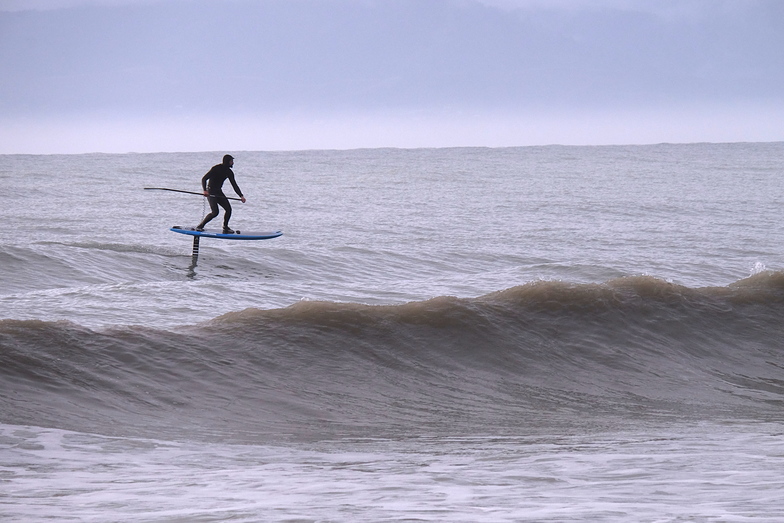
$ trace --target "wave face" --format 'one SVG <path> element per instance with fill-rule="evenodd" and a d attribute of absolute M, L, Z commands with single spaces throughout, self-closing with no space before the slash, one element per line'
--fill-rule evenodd
<path fill-rule="evenodd" d="M 227 314 L 205 323 L 173 330 L 128 326 L 96 331 L 68 322 L 5 320 L 0 323 L 2 422 L 114 434 L 258 441 L 274 437 L 379 436 L 397 434 L 520 434 L 568 426 L 584 428 L 620 423 L 682 419 L 780 420 L 784 401 L 784 322 L 784 272 L 764 272 L 726 287 L 692 289 L 647 277 L 620 278 L 603 284 L 532 283 L 472 299 L 444 297 L 401 305 L 378 306 L 304 301 L 280 310 L 248 309 Z"/>

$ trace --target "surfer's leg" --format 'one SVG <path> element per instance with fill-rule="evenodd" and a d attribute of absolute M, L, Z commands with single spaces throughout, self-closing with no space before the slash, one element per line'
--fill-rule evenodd
<path fill-rule="evenodd" d="M 203 229 L 205 225 L 209 222 L 219 214 L 218 203 L 216 202 L 217 198 L 210 196 L 208 199 L 210 205 L 211 211 L 209 214 L 207 214 L 200 224 L 195 228 L 199 229 Z"/>
<path fill-rule="evenodd" d="M 225 196 L 220 198 L 216 198 L 218 204 L 223 207 L 224 211 L 224 215 L 223 226 L 224 229 L 229 229 L 229 221 L 231 217 L 232 213 L 232 208 L 229 201 Z"/>

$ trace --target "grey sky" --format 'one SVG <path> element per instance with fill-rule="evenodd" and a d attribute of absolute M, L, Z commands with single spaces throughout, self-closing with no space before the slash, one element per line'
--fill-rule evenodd
<path fill-rule="evenodd" d="M 31 1 L 0 0 L 0 153 L 349 147 L 384 146 L 520 145 L 547 143 L 633 143 L 657 141 L 784 140 L 784 2 L 773 0 L 594 1 L 576 0 L 156 0 Z"/>

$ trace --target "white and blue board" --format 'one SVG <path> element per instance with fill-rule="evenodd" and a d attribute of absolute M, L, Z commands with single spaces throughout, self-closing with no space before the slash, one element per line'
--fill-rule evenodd
<path fill-rule="evenodd" d="M 235 240 L 262 240 L 275 238 L 283 235 L 282 231 L 264 232 L 242 232 L 238 231 L 230 234 L 223 233 L 221 229 L 206 229 L 202 231 L 198 231 L 192 227 L 174 226 L 169 230 L 182 234 L 198 237 L 202 237 Z"/>

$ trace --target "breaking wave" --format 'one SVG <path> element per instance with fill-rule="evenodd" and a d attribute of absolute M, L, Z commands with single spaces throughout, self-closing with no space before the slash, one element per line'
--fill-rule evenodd
<path fill-rule="evenodd" d="M 688 288 L 649 277 L 622 278 L 598 285 L 539 281 L 475 298 L 442 297 L 400 305 L 376 306 L 346 303 L 304 301 L 279 310 L 248 309 L 230 313 L 201 324 L 166 330 L 130 325 L 95 331 L 69 322 L 0 320 L 0 421 L 110 434 L 213 438 L 258 441 L 276 437 L 378 436 L 400 434 L 519 434 L 566 425 L 585 427 L 634 420 L 707 419 L 779 419 L 784 401 L 784 350 L 784 272 L 764 271 L 726 287 Z"/>

